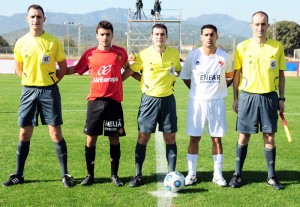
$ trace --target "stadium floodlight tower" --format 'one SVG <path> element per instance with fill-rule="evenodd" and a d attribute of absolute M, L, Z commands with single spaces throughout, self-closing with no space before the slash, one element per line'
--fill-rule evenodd
<path fill-rule="evenodd" d="M 182 34 L 181 27 L 181 9 L 163 9 L 163 19 L 162 16 L 161 1 L 155 0 L 154 7 L 153 9 L 144 10 L 148 16 L 146 16 L 142 9 L 142 0 L 137 0 L 136 7 L 137 9 L 135 13 L 129 8 L 128 13 L 128 28 L 126 33 L 127 37 L 127 51 L 129 55 L 133 51 L 136 55 L 143 49 L 153 44 L 151 39 L 152 27 L 153 25 L 158 23 L 165 24 L 168 29 L 168 45 L 177 49 L 181 53 L 182 40 L 181 35 Z M 142 12 L 143 14 L 145 18 L 142 18 Z"/>

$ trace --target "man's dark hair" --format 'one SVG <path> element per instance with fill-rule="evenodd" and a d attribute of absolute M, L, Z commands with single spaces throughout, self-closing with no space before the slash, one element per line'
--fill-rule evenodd
<path fill-rule="evenodd" d="M 168 34 L 167 27 L 163 24 L 159 23 L 157 24 L 155 24 L 152 28 L 152 33 L 153 35 L 153 30 L 154 28 L 158 28 L 165 29 L 166 33 L 167 36 Z"/>
<path fill-rule="evenodd" d="M 31 8 L 38 10 L 41 10 L 44 18 L 44 16 L 45 16 L 43 8 L 39 5 L 35 4 L 33 4 L 29 6 L 27 12 L 28 13 Z"/>
<path fill-rule="evenodd" d="M 216 34 L 217 34 L 217 27 L 211 24 L 207 24 L 203 26 L 202 26 L 201 30 L 201 34 L 203 34 L 203 30 L 206 29 L 213 29 Z"/>
<path fill-rule="evenodd" d="M 253 22 L 253 17 L 257 14 L 261 14 L 265 15 L 267 19 L 267 24 L 269 22 L 269 18 L 267 14 L 265 12 L 261 11 L 256 11 L 258 12 L 255 12 L 252 16 L 251 22 Z"/>
<path fill-rule="evenodd" d="M 97 26 L 96 29 L 96 34 L 98 34 L 98 29 L 103 28 L 101 29 L 111 30 L 113 34 L 113 26 L 111 22 L 104 20 L 105 21 L 100 21 Z"/>

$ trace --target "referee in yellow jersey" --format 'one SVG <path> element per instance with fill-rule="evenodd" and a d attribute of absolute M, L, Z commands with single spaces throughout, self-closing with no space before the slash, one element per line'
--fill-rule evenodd
<path fill-rule="evenodd" d="M 15 66 L 17 75 L 21 77 L 23 87 L 20 102 L 18 118 L 18 124 L 20 128 L 19 139 L 17 150 L 16 172 L 10 175 L 8 181 L 4 182 L 2 186 L 10 186 L 24 183 L 24 175 L 23 175 L 26 159 L 29 153 L 30 143 L 34 127 L 38 125 L 38 115 L 43 125 L 48 125 L 49 134 L 54 143 L 55 150 L 60 163 L 61 168 L 62 182 L 65 187 L 73 187 L 72 176 L 68 175 L 67 162 L 67 146 L 62 134 L 61 126 L 63 123 L 62 118 L 60 93 L 57 84 L 65 75 L 67 68 L 66 57 L 61 44 L 56 38 L 43 30 L 43 25 L 46 19 L 43 8 L 39 5 L 32 4 L 27 11 L 27 20 L 30 30 L 27 34 L 20 38 L 16 43 L 14 51 L 15 57 Z M 58 64 L 60 70 L 56 70 L 56 63 Z"/>
<path fill-rule="evenodd" d="M 247 154 L 248 143 L 250 139 L 251 134 L 255 134 L 261 131 L 263 136 L 264 144 L 264 153 L 268 171 L 267 183 L 275 189 L 279 190 L 284 188 L 275 174 L 276 149 L 275 140 L 275 134 L 277 131 L 278 109 L 283 113 L 285 97 L 284 99 L 285 80 L 284 71 L 286 68 L 285 58 L 283 45 L 278 41 L 267 38 L 267 30 L 269 26 L 268 19 L 268 15 L 262 11 L 258 11 L 252 15 L 251 27 L 253 32 L 253 37 L 238 44 L 235 54 L 234 61 L 234 67 L 235 71 L 234 80 L 234 98 L 233 109 L 237 114 L 237 120 L 236 129 L 239 133 L 238 142 L 236 148 L 236 168 L 229 185 L 234 188 L 242 187 L 242 177 L 241 179 L 243 165 Z"/>
<path fill-rule="evenodd" d="M 133 71 L 136 72 L 142 71 L 140 86 L 143 93 L 138 114 L 138 138 L 135 151 L 135 155 L 136 175 L 131 179 L 130 184 L 131 187 L 138 187 L 143 184 L 142 177 L 142 167 L 146 154 L 146 146 L 152 133 L 156 132 L 156 126 L 158 123 L 158 130 L 163 132 L 164 140 L 166 144 L 166 156 L 168 163 L 170 172 L 175 170 L 176 165 L 177 149 L 175 134 L 177 131 L 177 124 L 176 105 L 173 88 L 176 80 L 176 75 L 180 73 L 182 67 L 180 61 L 179 53 L 176 49 L 166 46 L 166 43 L 168 35 L 167 27 L 163 24 L 155 24 L 152 28 L 152 36 L 153 45 L 141 51 L 137 56 L 135 61 L 131 66 L 131 70 L 126 70 L 124 76 L 125 78 L 133 74 Z"/>

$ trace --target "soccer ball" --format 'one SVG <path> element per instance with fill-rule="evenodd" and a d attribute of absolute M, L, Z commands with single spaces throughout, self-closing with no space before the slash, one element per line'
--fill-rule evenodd
<path fill-rule="evenodd" d="M 164 186 L 167 191 L 171 191 L 171 192 L 175 193 L 182 189 L 184 189 L 183 188 L 185 184 L 185 177 L 180 172 L 174 171 L 167 174 L 164 180 Z"/>

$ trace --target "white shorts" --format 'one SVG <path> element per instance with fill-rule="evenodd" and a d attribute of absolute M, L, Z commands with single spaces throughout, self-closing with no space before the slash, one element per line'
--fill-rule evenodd
<path fill-rule="evenodd" d="M 225 99 L 201 100 L 195 100 L 190 98 L 188 103 L 187 120 L 186 133 L 191 136 L 202 136 L 205 130 L 206 124 L 207 124 L 210 136 L 215 137 L 223 137 L 227 131 L 226 116 L 226 110 Z"/>

